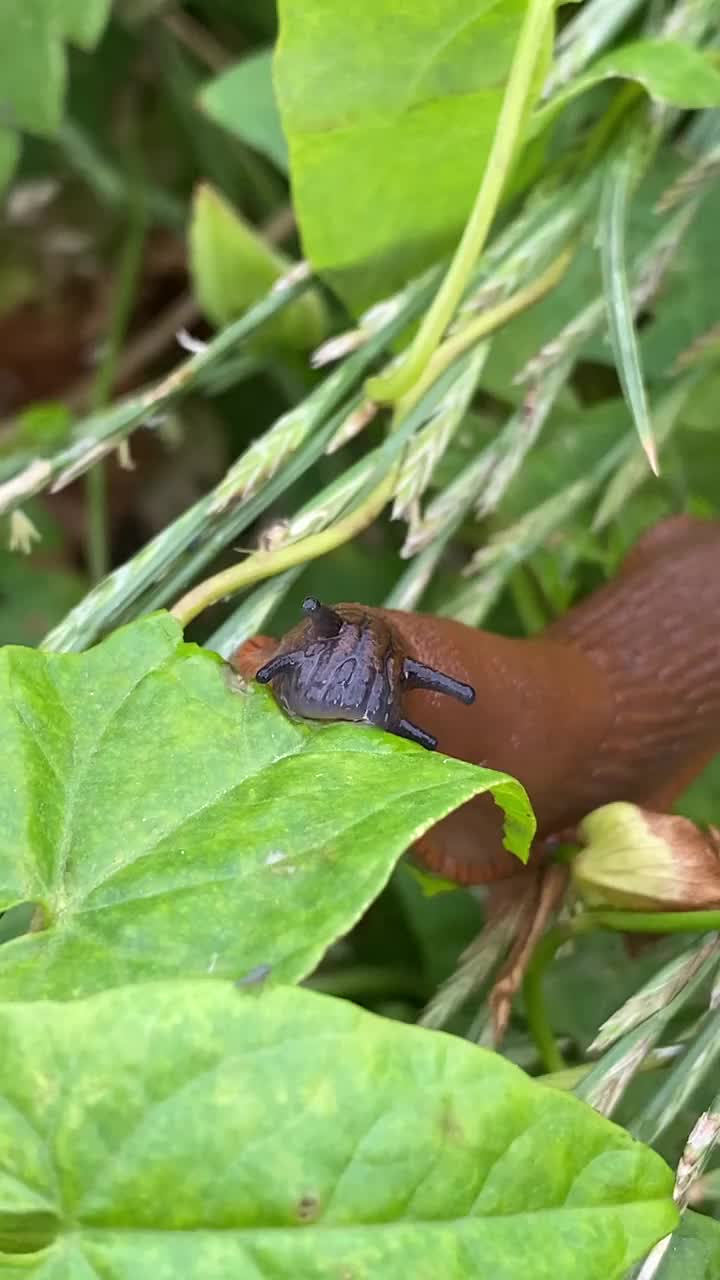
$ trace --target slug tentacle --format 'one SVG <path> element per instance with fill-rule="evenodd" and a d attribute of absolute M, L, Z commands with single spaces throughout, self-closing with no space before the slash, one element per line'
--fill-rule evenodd
<path fill-rule="evenodd" d="M 336 611 L 329 607 L 322 604 L 316 597 L 308 596 L 303 600 L 302 607 L 303 612 L 312 619 L 313 628 L 318 636 L 330 638 L 338 635 L 343 625 L 342 619 Z"/>
<path fill-rule="evenodd" d="M 393 732 L 398 736 L 403 737 L 418 744 L 428 750 L 433 751 L 437 748 L 437 738 L 422 729 L 407 719 L 401 719 L 394 728 Z"/>
<path fill-rule="evenodd" d="M 257 670 L 254 678 L 258 683 L 265 684 L 270 682 L 282 674 L 292 670 L 302 659 L 302 655 L 294 652 L 278 654 Z"/>
<path fill-rule="evenodd" d="M 443 672 L 408 657 L 403 661 L 402 677 L 404 686 L 408 689 L 422 689 L 446 695 L 457 699 L 467 705 L 472 704 L 475 700 L 475 691 L 473 687 L 450 676 Z"/>

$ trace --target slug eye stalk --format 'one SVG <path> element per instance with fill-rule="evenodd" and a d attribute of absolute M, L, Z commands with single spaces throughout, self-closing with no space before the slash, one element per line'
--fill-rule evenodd
<path fill-rule="evenodd" d="M 266 684 L 297 667 L 302 660 L 302 652 L 288 652 L 274 657 L 257 670 L 255 677 L 256 681 L 261 684 Z"/>
<path fill-rule="evenodd" d="M 402 678 L 403 684 L 406 689 L 420 689 L 440 693 L 457 699 L 467 705 L 472 704 L 475 700 L 475 691 L 473 687 L 456 679 L 445 673 L 430 667 L 411 658 L 405 658 L 403 663 Z"/>
<path fill-rule="evenodd" d="M 331 638 L 339 634 L 343 625 L 342 617 L 332 608 L 322 604 L 316 597 L 308 596 L 303 600 L 302 607 L 303 613 L 312 620 L 313 629 L 319 637 Z"/>

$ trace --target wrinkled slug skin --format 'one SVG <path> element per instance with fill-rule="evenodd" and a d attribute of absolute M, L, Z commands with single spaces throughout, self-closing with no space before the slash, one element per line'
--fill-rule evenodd
<path fill-rule="evenodd" d="M 664 521 L 642 536 L 616 576 L 536 637 L 514 640 L 434 616 L 367 608 L 369 617 L 389 623 L 403 653 L 474 686 L 477 698 L 471 707 L 425 690 L 405 693 L 403 709 L 409 718 L 437 737 L 440 752 L 516 776 L 527 790 L 537 815 L 539 840 L 572 827 L 594 807 L 616 800 L 634 801 L 656 810 L 667 809 L 720 748 L 720 522 L 681 516 Z M 482 884 L 517 874 L 521 864 L 502 847 L 502 814 L 488 795 L 472 800 L 435 826 L 415 846 L 413 854 L 427 866 L 460 883 Z M 279 646 L 265 637 L 254 637 L 233 656 L 233 664 L 248 679 Z"/>

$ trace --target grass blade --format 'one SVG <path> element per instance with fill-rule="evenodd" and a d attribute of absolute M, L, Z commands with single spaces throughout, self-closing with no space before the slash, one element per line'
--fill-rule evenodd
<path fill-rule="evenodd" d="M 717 951 L 714 945 L 682 989 L 663 1007 L 657 1010 L 639 1026 L 629 1031 L 599 1060 L 574 1092 L 607 1117 L 612 1114 L 649 1051 L 656 1046 L 665 1029 L 676 1015 L 684 1008 L 697 991 L 708 979 L 717 965 Z M 684 1069 L 686 1054 L 682 1060 Z"/>
<path fill-rule="evenodd" d="M 612 521 L 647 478 L 647 473 L 642 456 L 634 451 L 612 477 L 602 498 L 592 523 L 592 531 L 599 531 Z M 670 393 L 663 398 L 654 413 L 656 440 L 663 444 L 670 436 L 677 424 L 682 410 L 699 379 L 695 370 L 695 376 L 688 376 L 678 381 Z"/>
<path fill-rule="evenodd" d="M 654 474 L 659 475 L 659 462 L 641 366 L 633 315 L 633 306 L 626 265 L 626 228 L 629 200 L 643 163 L 637 134 L 608 170 L 602 192 L 598 234 L 610 337 L 623 394 L 632 414 L 640 442 Z"/>
<path fill-rule="evenodd" d="M 708 1074 L 717 1070 L 717 1062 L 720 1055 L 720 1011 L 716 1010 L 706 1014 L 701 1030 L 683 1056 L 682 1061 L 674 1066 L 663 1084 L 640 1114 L 629 1127 L 634 1136 L 639 1140 L 651 1144 L 666 1130 Z"/>
<path fill-rule="evenodd" d="M 624 1034 L 644 1022 L 656 1011 L 663 1008 L 678 994 L 711 954 L 719 955 L 720 949 L 720 940 L 717 935 L 711 935 L 673 959 L 665 965 L 645 984 L 602 1024 L 598 1034 L 587 1051 L 593 1056 L 605 1051 Z"/>

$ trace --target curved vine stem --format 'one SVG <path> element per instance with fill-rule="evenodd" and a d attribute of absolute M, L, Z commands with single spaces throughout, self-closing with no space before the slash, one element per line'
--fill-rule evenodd
<path fill-rule="evenodd" d="M 254 552 L 244 561 L 208 578 L 181 598 L 170 612 L 185 626 L 211 605 L 251 585 L 308 561 L 324 555 L 351 539 L 366 528 L 377 518 L 392 495 L 397 473 L 397 461 L 363 502 L 347 515 L 328 528 L 275 550 Z"/>
<path fill-rule="evenodd" d="M 326 529 L 273 550 L 256 551 L 243 561 L 203 581 L 177 601 L 171 612 L 185 626 L 211 605 L 256 583 L 328 553 L 360 533 L 376 519 L 392 496 L 402 460 L 393 461 L 383 478 L 356 508 Z M 451 365 L 482 338 L 537 301 L 553 288 L 565 272 L 573 254 L 573 247 L 567 247 L 538 277 L 509 297 L 470 321 L 438 349 L 423 377 L 396 406 L 390 432 L 396 432 L 426 392 Z"/>
<path fill-rule="evenodd" d="M 600 928 L 627 933 L 669 934 L 674 933 L 701 933 L 720 929 L 720 910 L 677 912 L 641 912 L 614 910 L 588 910 L 568 921 L 549 930 L 540 940 L 532 954 L 524 977 L 523 992 L 528 1026 L 539 1054 L 547 1071 L 553 1073 L 565 1071 L 565 1064 L 558 1047 L 548 1016 L 542 988 L 545 973 L 560 947 L 568 940 Z"/>
<path fill-rule="evenodd" d="M 538 1052 L 547 1072 L 553 1073 L 565 1070 L 566 1065 L 558 1046 L 548 1015 L 543 992 L 543 982 L 545 973 L 561 946 L 572 938 L 593 928 L 586 914 L 552 928 L 540 939 L 531 956 L 523 981 L 523 995 L 528 1026 Z"/>
<path fill-rule="evenodd" d="M 555 0 L 529 0 L 517 44 L 488 160 L 474 205 L 452 262 L 414 340 L 397 365 L 367 382 L 366 388 L 369 398 L 386 403 L 395 403 L 405 395 L 422 375 L 439 343 L 458 305 L 486 239 L 517 152 L 542 45 L 555 8 Z"/>
<path fill-rule="evenodd" d="M 689 933 L 699 933 L 720 930 L 720 910 L 697 910 L 682 912 L 640 912 L 616 910 L 591 910 L 583 918 L 589 919 L 598 927 L 621 932 L 654 934 Z"/>
<path fill-rule="evenodd" d="M 492 308 L 469 320 L 437 348 L 418 380 L 398 402 L 398 411 L 403 416 L 413 407 L 443 372 L 456 360 L 487 335 L 542 298 L 556 286 L 564 275 L 575 253 L 576 245 L 570 244 L 564 248 L 540 275 Z"/>

